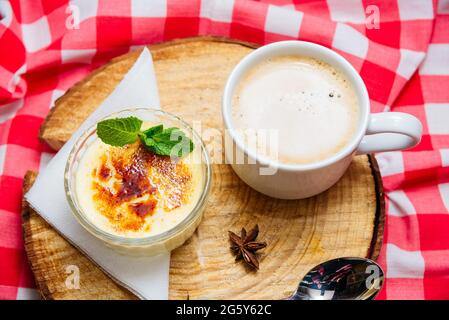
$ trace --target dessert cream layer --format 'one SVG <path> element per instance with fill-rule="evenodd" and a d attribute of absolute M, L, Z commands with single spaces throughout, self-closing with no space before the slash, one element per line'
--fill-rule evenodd
<path fill-rule="evenodd" d="M 139 141 L 135 143 L 121 147 L 110 146 L 98 139 L 88 146 L 80 161 L 76 175 L 76 196 L 84 214 L 94 225 L 107 232 L 117 235 L 136 238 L 155 235 L 171 229 L 185 219 L 195 206 L 201 194 L 203 178 L 200 164 L 194 163 L 193 153 L 183 158 L 173 161 L 170 157 L 156 155 L 146 149 Z"/>

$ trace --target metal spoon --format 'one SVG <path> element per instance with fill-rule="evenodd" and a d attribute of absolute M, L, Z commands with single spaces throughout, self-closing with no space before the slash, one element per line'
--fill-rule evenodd
<path fill-rule="evenodd" d="M 346 257 L 330 260 L 322 263 L 316 266 L 306 274 L 300 283 L 296 291 L 288 300 L 369 300 L 374 299 L 381 290 L 384 280 L 384 273 L 380 266 L 375 262 L 371 260 L 363 258 L 350 258 Z"/>

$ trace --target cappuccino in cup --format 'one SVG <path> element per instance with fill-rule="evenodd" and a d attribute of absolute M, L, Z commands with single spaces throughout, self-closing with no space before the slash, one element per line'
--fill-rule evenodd
<path fill-rule="evenodd" d="M 355 155 L 406 149 L 415 146 L 421 140 L 422 126 L 418 119 L 408 114 L 398 112 L 370 113 L 370 101 L 367 88 L 359 74 L 348 61 L 332 50 L 313 43 L 295 40 L 275 42 L 256 49 L 241 60 L 230 74 L 224 89 L 222 104 L 222 112 L 225 129 L 233 142 L 225 144 L 226 159 L 240 178 L 255 190 L 272 197 L 284 199 L 301 199 L 313 196 L 327 190 L 343 176 Z"/>
<path fill-rule="evenodd" d="M 336 154 L 348 144 L 357 131 L 360 116 L 359 103 L 356 91 L 352 84 L 341 71 L 327 63 L 314 58 L 297 55 L 286 55 L 270 57 L 252 67 L 241 79 L 237 86 L 232 98 L 232 119 L 239 138 L 254 152 L 258 155 L 281 163 L 292 164 L 304 164 L 317 162 L 328 158 Z M 266 137 L 271 134 L 276 136 L 274 140 Z"/>

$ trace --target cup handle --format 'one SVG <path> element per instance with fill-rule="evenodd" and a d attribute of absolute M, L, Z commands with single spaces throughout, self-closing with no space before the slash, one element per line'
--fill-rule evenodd
<path fill-rule="evenodd" d="M 378 113 L 370 114 L 366 135 L 363 138 L 357 150 L 356 154 L 364 154 L 376 152 L 381 152 L 406 149 L 415 146 L 420 142 L 422 134 L 422 124 L 417 118 L 409 114 L 398 112 L 384 112 Z"/>

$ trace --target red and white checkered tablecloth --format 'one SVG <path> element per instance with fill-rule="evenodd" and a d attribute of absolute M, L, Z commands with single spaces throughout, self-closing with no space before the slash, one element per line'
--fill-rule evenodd
<path fill-rule="evenodd" d="M 449 299 L 449 0 L 275 0 L 261 1 L 239 0 L 117 0 L 27 0 L 0 0 L 0 299 L 19 299 L 37 296 L 24 251 L 20 216 L 21 188 L 25 171 L 42 169 L 54 153 L 37 139 L 39 128 L 56 98 L 60 96 L 71 86 L 111 58 L 142 45 L 178 38 L 202 35 L 224 36 L 262 44 L 285 39 L 299 39 L 315 42 L 332 48 L 347 58 L 360 73 L 368 88 L 373 112 L 392 110 L 410 113 L 420 118 L 424 126 L 424 136 L 419 146 L 404 152 L 390 152 L 377 155 L 386 192 L 387 212 L 384 242 L 380 262 L 386 271 L 387 281 L 380 299 Z"/>

